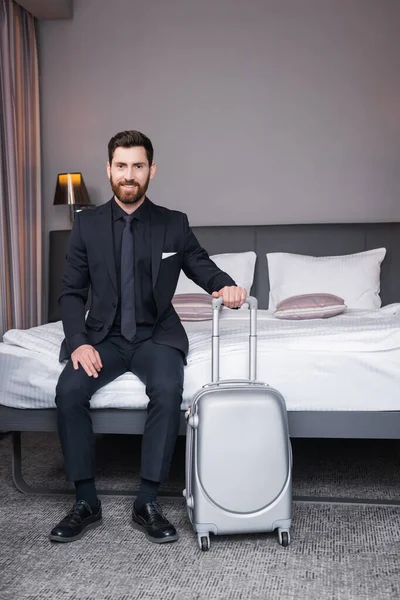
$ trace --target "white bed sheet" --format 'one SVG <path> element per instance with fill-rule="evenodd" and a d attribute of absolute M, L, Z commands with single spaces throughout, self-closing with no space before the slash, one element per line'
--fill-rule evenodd
<path fill-rule="evenodd" d="M 274 319 L 271 311 L 258 310 L 258 367 L 257 378 L 280 390 L 286 400 L 288 410 L 344 410 L 383 411 L 400 410 L 400 303 L 371 311 L 351 310 L 334 318 L 303 321 L 285 321 Z M 64 366 L 58 362 L 58 352 L 63 337 L 61 321 L 26 330 L 11 330 L 4 335 L 0 348 L 0 404 L 16 408 L 54 408 L 55 385 Z M 220 373 L 222 378 L 246 378 L 248 362 L 248 312 L 223 310 L 221 316 L 221 364 Z M 186 408 L 195 392 L 210 380 L 211 347 L 210 343 L 211 321 L 184 323 L 190 342 L 190 350 L 186 369 L 182 409 Z M 97 392 L 90 403 L 93 408 L 144 408 L 148 400 L 142 383 L 131 373 L 126 373 Z"/>

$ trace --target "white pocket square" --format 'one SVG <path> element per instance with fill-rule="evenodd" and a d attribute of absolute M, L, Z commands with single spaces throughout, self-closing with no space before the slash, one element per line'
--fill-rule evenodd
<path fill-rule="evenodd" d="M 176 252 L 163 252 L 162 255 L 162 259 L 165 259 L 174 255 L 178 253 Z"/>

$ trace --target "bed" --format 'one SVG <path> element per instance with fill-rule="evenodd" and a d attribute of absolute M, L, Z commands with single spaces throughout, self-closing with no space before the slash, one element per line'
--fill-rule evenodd
<path fill-rule="evenodd" d="M 254 251 L 257 255 L 252 292 L 259 300 L 258 377 L 279 389 L 287 400 L 290 436 L 308 438 L 400 438 L 400 303 L 400 223 L 335 224 L 193 227 L 200 242 L 211 254 Z M 70 231 L 52 231 L 50 237 L 48 324 L 25 332 L 13 331 L 7 333 L 0 349 L 0 430 L 13 432 L 13 476 L 15 485 L 23 492 L 40 492 L 26 485 L 21 473 L 21 431 L 56 431 L 54 388 L 63 366 L 58 362 L 57 353 L 62 334 L 58 304 L 61 274 Z M 380 247 L 388 249 L 381 269 L 381 288 L 382 308 L 374 311 L 350 310 L 332 319 L 295 323 L 275 320 L 268 309 L 269 291 L 267 252 L 287 252 L 317 256 L 345 255 Z M 92 401 L 93 428 L 96 433 L 140 434 L 143 430 L 146 414 L 146 398 L 142 384 L 132 374 L 125 374 L 98 392 Z M 210 379 L 210 321 L 184 323 L 192 345 L 185 373 L 185 386 L 180 433 L 185 434 L 184 410 L 193 393 Z M 245 375 L 247 310 L 231 311 L 224 309 L 221 318 L 221 377 Z"/>

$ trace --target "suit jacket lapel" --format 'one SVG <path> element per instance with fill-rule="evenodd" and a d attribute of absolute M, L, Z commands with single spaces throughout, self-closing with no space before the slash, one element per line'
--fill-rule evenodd
<path fill-rule="evenodd" d="M 157 281 L 161 260 L 165 234 L 165 224 L 162 213 L 155 204 L 149 201 L 150 205 L 151 242 L 151 252 L 152 274 L 152 284 L 154 289 Z"/>
<path fill-rule="evenodd" d="M 112 199 L 106 203 L 98 210 L 97 221 L 100 243 L 104 256 L 105 260 L 112 284 L 116 292 L 118 292 L 114 252 L 114 247 L 112 227 L 111 205 Z"/>

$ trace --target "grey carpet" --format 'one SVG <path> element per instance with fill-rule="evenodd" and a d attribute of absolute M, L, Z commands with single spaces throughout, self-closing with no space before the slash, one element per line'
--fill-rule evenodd
<path fill-rule="evenodd" d="M 292 443 L 293 449 L 293 491 L 295 495 L 334 496 L 391 500 L 400 498 L 399 490 L 400 472 L 400 440 L 302 440 L 294 439 Z M 96 437 L 97 479 L 98 487 L 112 490 L 133 489 L 137 486 L 140 456 L 140 436 L 100 435 Z M 62 457 L 57 435 L 44 433 L 26 433 L 22 435 L 23 445 L 23 463 L 26 480 L 33 486 L 50 486 L 56 489 L 69 487 L 65 482 Z M 184 455 L 185 437 L 179 437 L 172 467 L 170 479 L 161 489 L 179 491 L 184 488 Z M 8 448 L 9 437 L 6 443 Z"/>
<path fill-rule="evenodd" d="M 103 497 L 104 524 L 76 543 L 53 545 L 47 539 L 48 532 L 70 506 L 72 498 L 67 496 L 25 496 L 14 490 L 10 477 L 11 459 L 10 437 L 6 436 L 0 443 L 0 600 L 214 600 L 322 599 L 327 600 L 383 600 L 400 598 L 400 508 L 387 506 L 312 504 L 294 503 L 292 542 L 287 549 L 281 548 L 273 534 L 214 537 L 209 553 L 201 553 L 187 518 L 184 503 L 180 500 L 162 500 L 165 511 L 180 532 L 180 540 L 175 544 L 160 546 L 149 543 L 130 524 L 131 499 L 127 497 Z M 351 442 L 347 441 L 297 440 L 294 444 L 294 493 L 353 497 L 398 499 L 400 490 L 399 444 L 391 441 Z M 124 488 L 135 485 L 140 445 L 138 439 L 106 436 L 98 439 L 98 481 L 103 487 Z M 64 485 L 61 457 L 56 436 L 42 434 L 23 435 L 26 478 L 35 485 Z M 183 483 L 183 440 L 179 441 L 170 480 L 164 489 L 179 489 Z"/>

